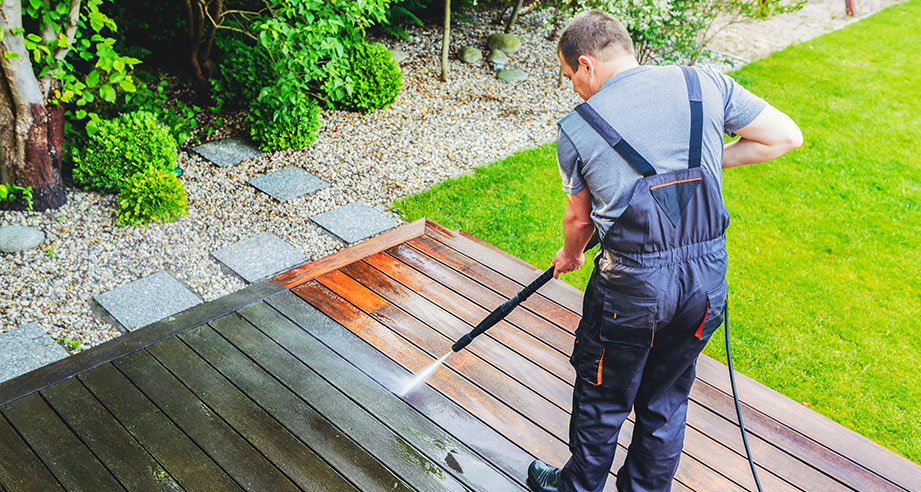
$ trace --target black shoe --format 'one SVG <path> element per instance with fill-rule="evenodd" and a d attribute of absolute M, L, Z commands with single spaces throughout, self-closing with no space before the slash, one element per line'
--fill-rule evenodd
<path fill-rule="evenodd" d="M 549 465 L 539 460 L 534 460 L 528 468 L 528 475 L 527 482 L 532 492 L 558 492 L 558 488 L 560 469 Z"/>

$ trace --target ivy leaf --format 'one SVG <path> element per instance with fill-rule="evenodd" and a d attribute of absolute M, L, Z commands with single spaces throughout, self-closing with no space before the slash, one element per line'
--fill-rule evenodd
<path fill-rule="evenodd" d="M 99 82 L 99 74 L 96 70 L 92 70 L 86 77 L 85 82 L 87 86 L 91 88 L 96 86 Z"/>
<path fill-rule="evenodd" d="M 85 118 L 87 114 L 86 110 L 80 109 L 75 112 L 76 119 L 81 120 Z"/>
<path fill-rule="evenodd" d="M 106 84 L 107 85 L 102 85 L 99 89 L 99 93 L 100 97 L 107 102 L 111 103 L 115 102 L 116 96 L 116 92 L 114 88 L 110 85 Z"/>
<path fill-rule="evenodd" d="M 118 72 L 123 72 L 125 69 L 125 63 L 121 60 L 117 59 L 113 61 L 113 68 Z"/>
<path fill-rule="evenodd" d="M 8 51 L 4 53 L 4 57 L 7 59 L 13 58 L 18 59 L 20 59 L 20 55 L 17 53 L 10 51 Z"/>

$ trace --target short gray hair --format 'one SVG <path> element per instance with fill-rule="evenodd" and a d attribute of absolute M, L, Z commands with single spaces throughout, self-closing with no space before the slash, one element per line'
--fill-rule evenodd
<path fill-rule="evenodd" d="M 557 49 L 567 64 L 573 71 L 578 70 L 579 63 L 578 58 L 583 55 L 589 55 L 602 60 L 607 60 L 617 54 L 635 55 L 633 44 L 628 32 L 621 22 L 608 13 L 598 10 L 591 10 L 576 15 L 570 22 L 561 34 Z"/>

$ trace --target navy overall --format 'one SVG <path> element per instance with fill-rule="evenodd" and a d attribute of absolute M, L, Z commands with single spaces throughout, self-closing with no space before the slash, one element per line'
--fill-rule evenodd
<path fill-rule="evenodd" d="M 684 439 L 688 396 L 695 377 L 695 361 L 712 333 L 722 324 L 722 310 L 727 298 L 725 232 L 729 220 L 716 177 L 701 166 L 702 101 L 700 83 L 695 70 L 682 66 L 691 104 L 691 130 L 688 168 L 661 175 L 585 102 L 575 110 L 644 177 L 637 181 L 629 205 L 604 236 L 584 298 L 583 317 L 578 328 L 571 362 L 578 376 L 574 388 L 569 447 L 572 455 L 560 474 L 560 490 L 567 492 L 602 491 L 611 467 L 620 431 L 632 407 L 636 416 L 625 464 L 617 472 L 617 489 L 622 492 L 669 491 L 677 468 Z"/>

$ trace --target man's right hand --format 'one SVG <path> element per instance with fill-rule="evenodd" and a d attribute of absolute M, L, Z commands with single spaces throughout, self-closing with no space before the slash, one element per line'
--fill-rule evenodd
<path fill-rule="evenodd" d="M 556 254 L 551 264 L 554 268 L 554 278 L 558 280 L 561 274 L 567 273 L 580 269 L 584 262 L 584 254 L 580 253 L 576 258 L 570 257 L 565 254 L 565 248 L 561 248 Z"/>

